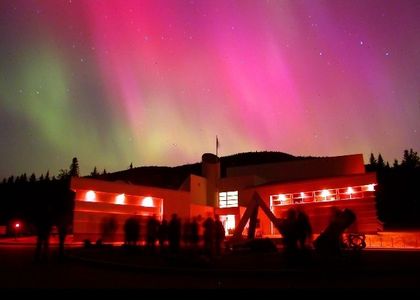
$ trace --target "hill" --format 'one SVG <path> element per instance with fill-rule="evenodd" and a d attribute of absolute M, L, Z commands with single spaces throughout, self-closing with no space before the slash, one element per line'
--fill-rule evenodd
<path fill-rule="evenodd" d="M 169 188 L 177 189 L 190 174 L 198 175 L 201 176 L 201 162 L 183 165 L 174 167 L 158 166 L 144 166 L 101 175 L 95 178 L 112 181 L 122 180 L 121 181 L 150 186 Z M 290 161 L 310 158 L 312 157 L 305 157 L 295 156 L 281 152 L 267 151 L 261 152 L 252 152 L 240 153 L 228 156 L 220 157 L 221 167 L 221 175 L 223 178 L 226 174 L 226 169 L 230 167 L 271 163 Z"/>

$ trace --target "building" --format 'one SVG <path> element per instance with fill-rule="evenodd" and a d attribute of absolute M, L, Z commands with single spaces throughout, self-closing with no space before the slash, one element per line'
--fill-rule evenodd
<path fill-rule="evenodd" d="M 306 212 L 310 219 L 314 233 L 319 233 L 325 228 L 331 219 L 332 207 L 348 208 L 354 211 L 357 217 L 356 221 L 349 230 L 359 233 L 376 233 L 382 229 L 382 225 L 377 218 L 375 200 L 376 173 L 366 173 L 362 154 L 333 157 L 306 159 L 275 163 L 259 164 L 226 168 L 226 176 L 221 177 L 220 160 L 216 155 L 207 153 L 202 156 L 202 169 L 201 176 L 190 174 L 178 189 L 161 188 L 131 184 L 117 181 L 113 182 L 87 178 L 72 178 L 71 187 L 76 193 L 74 217 L 74 239 L 95 241 L 101 237 L 101 225 L 112 217 L 117 228 L 112 240 L 123 241 L 123 227 L 125 220 L 132 216 L 137 216 L 145 223 L 148 217 L 154 216 L 159 219 L 168 218 L 175 213 L 183 220 L 198 216 L 206 217 L 216 215 L 220 216 L 227 234 L 231 234 L 239 222 L 247 207 L 253 201 L 253 196 L 256 192 L 276 217 L 282 218 L 290 207 L 298 207 Z M 260 210 L 257 217 L 257 233 L 261 236 L 269 236 L 278 234 L 268 217 Z"/>

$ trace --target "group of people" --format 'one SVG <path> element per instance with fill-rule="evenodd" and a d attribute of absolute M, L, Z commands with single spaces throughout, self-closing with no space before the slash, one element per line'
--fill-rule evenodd
<path fill-rule="evenodd" d="M 184 222 L 174 213 L 168 222 L 164 217 L 161 222 L 154 216 L 149 217 L 145 223 L 145 229 L 144 240 L 147 249 L 154 251 L 158 244 L 161 251 L 166 251 L 168 248 L 171 253 L 178 253 L 182 244 L 184 248 L 195 251 L 199 250 L 202 244 L 206 254 L 210 256 L 217 255 L 221 255 L 225 238 L 225 229 L 219 217 L 214 218 L 209 216 L 203 221 L 201 216 L 191 218 L 193 219 L 186 218 Z M 131 246 L 136 245 L 141 238 L 141 225 L 140 218 L 132 217 L 127 219 L 124 226 L 125 240 L 125 244 Z"/>

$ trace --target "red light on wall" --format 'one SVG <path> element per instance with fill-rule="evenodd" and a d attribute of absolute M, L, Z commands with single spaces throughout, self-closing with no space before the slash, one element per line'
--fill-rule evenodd
<path fill-rule="evenodd" d="M 346 194 L 350 195 L 354 193 L 354 191 L 352 187 L 348 187 L 346 193 Z"/>

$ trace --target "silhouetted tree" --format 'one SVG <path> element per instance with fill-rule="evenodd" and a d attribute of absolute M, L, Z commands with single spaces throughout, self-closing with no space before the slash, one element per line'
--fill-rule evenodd
<path fill-rule="evenodd" d="M 399 167 L 399 163 L 397 159 L 394 159 L 393 166 L 393 168 L 398 168 Z"/>
<path fill-rule="evenodd" d="M 34 183 L 32 182 L 36 182 L 36 177 L 35 173 L 32 173 L 29 179 L 29 182 Z"/>
<path fill-rule="evenodd" d="M 12 175 L 8 178 L 7 183 L 9 184 L 13 184 L 15 179 L 14 180 L 14 176 Z"/>
<path fill-rule="evenodd" d="M 6 184 L 7 182 L 6 178 L 3 178 L 2 183 L 2 184 Z"/>
<path fill-rule="evenodd" d="M 39 181 L 42 181 L 40 182 L 44 181 L 44 177 L 42 173 L 39 178 Z"/>
<path fill-rule="evenodd" d="M 60 180 L 64 180 L 69 178 L 69 171 L 66 169 L 60 169 L 59 173 L 57 177 Z"/>
<path fill-rule="evenodd" d="M 379 153 L 377 161 L 377 166 L 380 170 L 381 169 L 385 168 L 385 163 L 383 159 L 381 154 Z"/>
<path fill-rule="evenodd" d="M 48 170 L 44 178 L 45 181 L 48 182 L 50 181 L 49 172 L 49 170 Z"/>
<path fill-rule="evenodd" d="M 102 171 L 102 175 L 106 175 L 107 173 L 106 169 L 104 167 L 103 173 Z"/>
<path fill-rule="evenodd" d="M 404 154 L 401 166 L 408 169 L 413 169 L 419 166 L 420 166 L 420 158 L 416 152 L 411 148 L 409 149 L 411 150 L 404 150 Z"/>
<path fill-rule="evenodd" d="M 72 160 L 72 162 L 69 169 L 69 176 L 79 177 L 79 163 L 77 157 L 74 157 Z"/>
<path fill-rule="evenodd" d="M 134 164 L 130 163 L 129 169 L 133 169 L 133 165 Z"/>
<path fill-rule="evenodd" d="M 373 153 L 371 153 L 370 156 L 369 162 L 372 167 L 376 166 L 377 164 L 377 160 L 375 158 Z"/>
<path fill-rule="evenodd" d="M 386 164 L 386 168 L 389 169 L 390 169 L 390 166 L 388 161 Z"/>
<path fill-rule="evenodd" d="M 93 170 L 90 174 L 92 177 L 98 177 L 99 175 L 98 170 L 97 172 L 97 167 L 95 166 Z"/>

